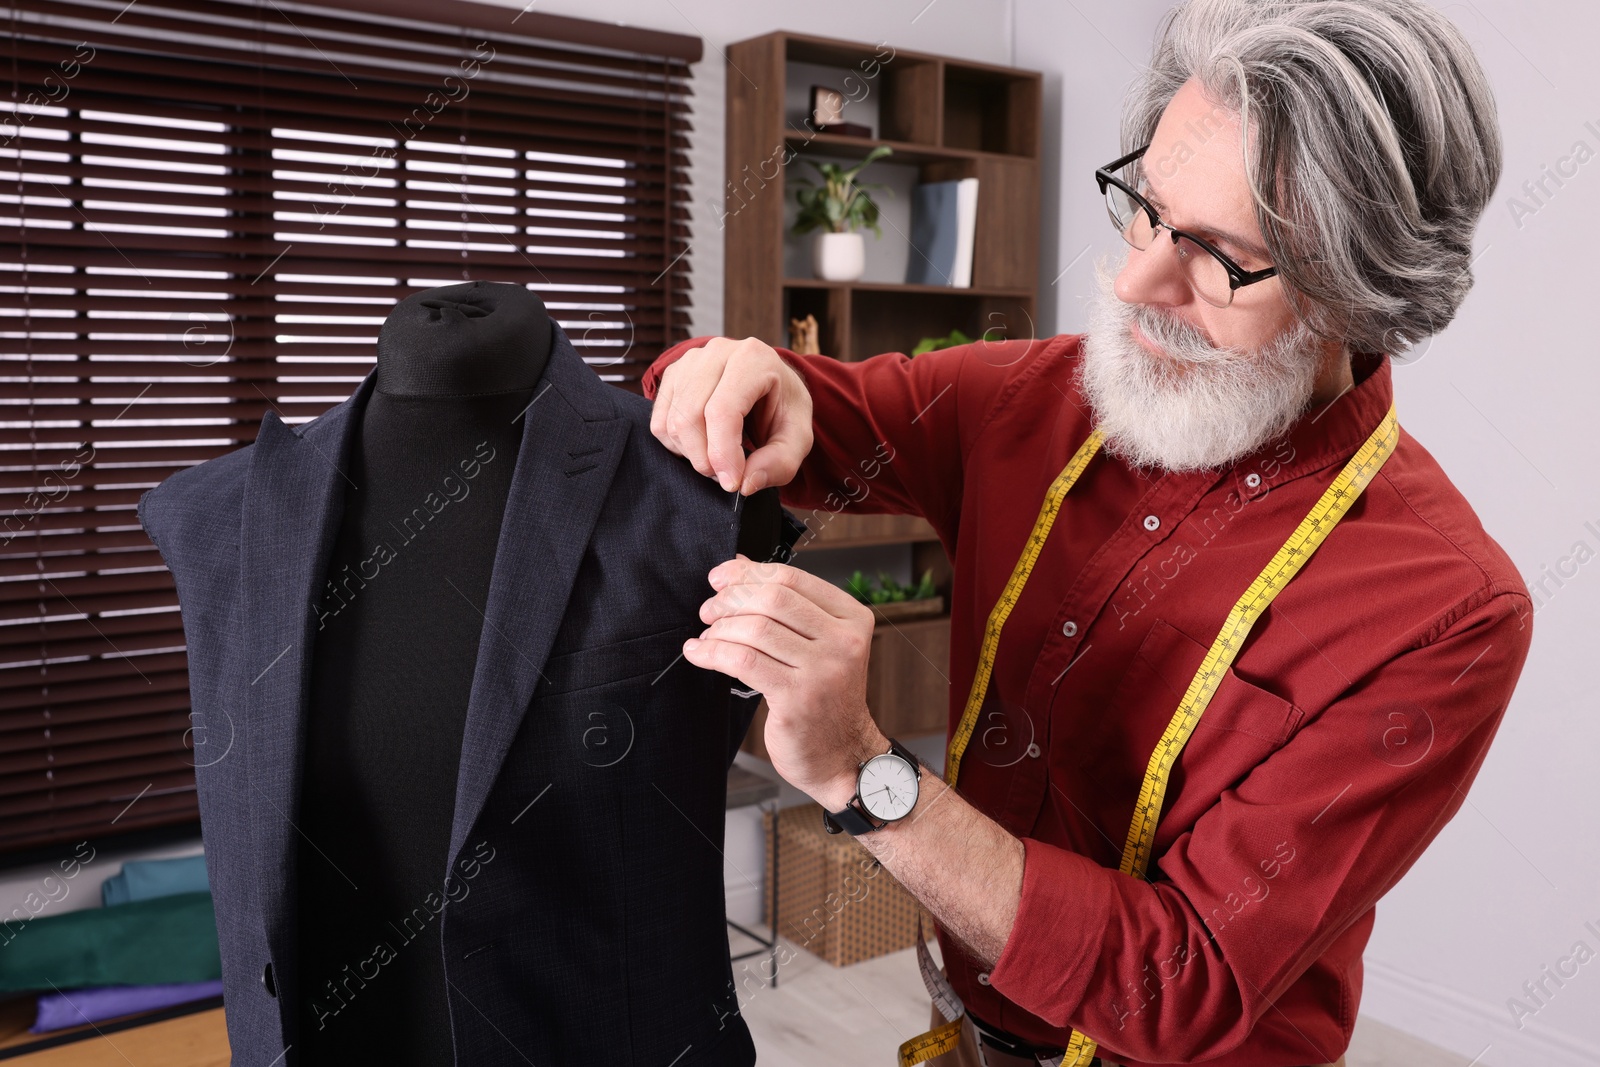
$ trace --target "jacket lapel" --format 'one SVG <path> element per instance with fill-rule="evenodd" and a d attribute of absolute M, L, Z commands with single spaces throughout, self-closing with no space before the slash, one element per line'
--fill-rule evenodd
<path fill-rule="evenodd" d="M 620 416 L 613 386 L 605 383 L 575 352 L 562 329 L 552 321 L 552 346 L 547 367 L 523 416 L 525 423 L 498 540 L 475 669 L 461 752 L 449 855 L 444 873 L 448 874 L 472 831 L 531 700 L 573 588 L 574 581 L 629 437 L 630 422 Z"/>
<path fill-rule="evenodd" d="M 294 901 L 293 862 L 309 672 L 317 594 L 323 582 L 343 511 L 350 438 L 360 420 L 352 416 L 371 390 L 375 375 L 370 372 L 350 396 L 298 430 L 289 428 L 271 409 L 262 417 L 246 480 L 241 529 L 240 578 L 248 678 L 244 679 L 246 777 L 262 916 L 272 957 L 280 963 L 292 957 L 290 916 Z"/>

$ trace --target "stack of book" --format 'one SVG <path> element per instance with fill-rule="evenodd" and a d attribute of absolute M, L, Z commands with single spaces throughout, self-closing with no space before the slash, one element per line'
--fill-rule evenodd
<path fill-rule="evenodd" d="M 971 178 L 922 183 L 913 188 L 912 223 L 906 280 L 910 284 L 937 285 L 964 288 L 972 285 L 972 267 L 979 179 Z"/>

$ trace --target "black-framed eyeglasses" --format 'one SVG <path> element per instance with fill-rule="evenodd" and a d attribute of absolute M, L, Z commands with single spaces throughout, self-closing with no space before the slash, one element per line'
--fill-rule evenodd
<path fill-rule="evenodd" d="M 1150 247 L 1158 229 L 1165 227 L 1177 247 L 1179 258 L 1192 287 L 1206 302 L 1217 307 L 1229 307 L 1238 288 L 1276 276 L 1276 266 L 1254 271 L 1246 270 L 1201 237 L 1172 227 L 1161 219 L 1155 208 L 1135 189 L 1114 173 L 1138 160 L 1149 148 L 1148 144 L 1094 171 L 1113 224 L 1131 246 L 1141 251 Z"/>

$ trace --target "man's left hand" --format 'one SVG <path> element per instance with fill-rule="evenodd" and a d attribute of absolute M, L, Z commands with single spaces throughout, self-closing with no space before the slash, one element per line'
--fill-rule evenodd
<path fill-rule="evenodd" d="M 875 618 L 872 608 L 837 586 L 803 570 L 781 563 L 757 563 L 740 554 L 708 571 L 708 581 L 718 591 L 701 606 L 700 618 L 709 624 L 699 639 L 686 641 L 683 656 L 696 666 L 725 673 L 764 695 L 768 710 L 763 739 L 774 767 L 782 777 L 830 810 L 841 810 L 854 794 L 859 763 L 888 749 L 888 742 L 871 717 L 865 698 L 868 664 Z"/>

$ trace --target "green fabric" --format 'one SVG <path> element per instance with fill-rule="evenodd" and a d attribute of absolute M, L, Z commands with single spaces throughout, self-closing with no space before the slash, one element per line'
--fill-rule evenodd
<path fill-rule="evenodd" d="M 211 893 L 190 892 L 125 904 L 40 916 L 24 921 L 14 916 L 0 920 L 0 992 L 65 989 L 105 985 L 198 982 L 222 977 Z"/>

